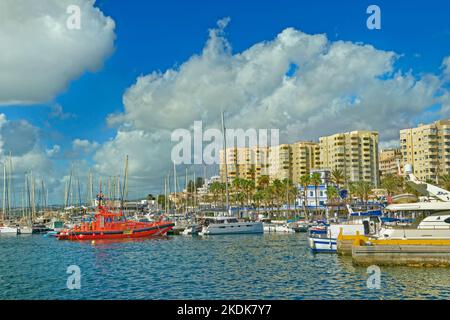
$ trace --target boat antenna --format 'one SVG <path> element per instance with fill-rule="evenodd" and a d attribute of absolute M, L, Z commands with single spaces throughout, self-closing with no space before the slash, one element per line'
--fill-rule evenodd
<path fill-rule="evenodd" d="M 226 130 L 224 118 L 224 112 L 222 112 L 222 132 L 223 138 L 224 154 L 225 174 L 225 179 L 226 199 L 226 209 L 228 214 L 230 209 L 229 206 L 229 196 L 228 181 L 228 177 L 227 158 L 227 153 L 226 134 Z"/>

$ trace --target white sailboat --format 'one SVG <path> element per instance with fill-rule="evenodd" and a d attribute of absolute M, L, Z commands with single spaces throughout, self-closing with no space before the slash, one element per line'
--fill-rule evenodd
<path fill-rule="evenodd" d="M 9 171 L 12 168 L 11 155 L 10 156 L 9 162 L 10 168 L 7 173 L 7 164 L 3 161 L 3 198 L 2 219 L 3 223 L 0 226 L 0 234 L 4 234 L 13 235 L 18 233 L 18 229 L 17 226 L 10 225 L 8 222 L 4 223 L 8 220 L 8 215 L 10 212 L 11 205 L 10 202 L 10 182 L 11 184 L 10 178 L 11 174 Z"/>
<path fill-rule="evenodd" d="M 226 213 L 213 217 L 208 217 L 204 219 L 202 230 L 198 235 L 213 235 L 236 234 L 260 234 L 264 233 L 263 222 L 241 221 L 233 216 L 229 204 L 228 176 L 226 146 L 226 131 L 224 119 L 224 115 L 222 112 L 222 131 L 224 143 L 225 174 L 226 198 Z"/>

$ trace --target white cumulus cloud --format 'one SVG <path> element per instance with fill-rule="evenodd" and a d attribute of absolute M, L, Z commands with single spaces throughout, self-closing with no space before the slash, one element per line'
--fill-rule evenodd
<path fill-rule="evenodd" d="M 104 61 L 113 51 L 115 35 L 114 31 L 115 23 L 110 17 L 106 17 L 95 5 L 95 0 L 1 0 L 0 5 L 0 71 L 0 104 L 31 104 L 49 101 L 56 95 L 67 87 L 68 83 L 88 71 L 95 71 L 99 69 Z M 77 5 L 81 10 L 80 29 L 68 29 L 67 21 L 71 14 L 66 12 L 69 5 Z"/>
<path fill-rule="evenodd" d="M 94 141 L 92 142 L 86 139 L 80 139 L 76 138 L 78 139 L 73 140 L 72 145 L 74 150 L 81 151 L 85 153 L 89 153 L 95 150 L 99 147 L 99 144 L 98 143 Z"/>
<path fill-rule="evenodd" d="M 413 125 L 414 121 L 430 107 L 439 102 L 438 92 L 442 98 L 445 94 L 440 75 L 426 74 L 417 77 L 411 72 L 397 69 L 394 64 L 402 56 L 392 51 L 379 50 L 368 44 L 355 43 L 348 41 L 331 41 L 323 34 L 310 35 L 291 28 L 284 29 L 273 40 L 257 43 L 242 52 L 233 53 L 231 44 L 225 39 L 224 28 L 229 20 L 221 20 L 216 29 L 210 30 L 209 37 L 201 53 L 193 55 L 178 67 L 142 76 L 123 94 L 124 112 L 108 116 L 108 123 L 119 128 L 116 138 L 102 146 L 98 151 L 95 159 L 102 162 L 99 167 L 111 168 L 115 166 L 113 159 L 119 159 L 129 152 L 137 163 L 132 174 L 144 176 L 161 176 L 162 162 L 167 172 L 171 167 L 170 156 L 171 142 L 169 133 L 178 128 L 189 129 L 195 120 L 202 120 L 205 126 L 219 126 L 221 110 L 226 111 L 228 128 L 280 128 L 280 141 L 285 142 L 307 139 L 317 140 L 321 136 L 349 130 L 378 130 L 383 144 L 390 145 L 397 139 L 399 129 Z"/>

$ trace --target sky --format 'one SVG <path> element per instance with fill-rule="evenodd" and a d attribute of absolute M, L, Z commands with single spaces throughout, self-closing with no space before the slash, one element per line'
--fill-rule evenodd
<path fill-rule="evenodd" d="M 170 133 L 179 128 L 190 129 L 195 121 L 203 121 L 204 127 L 220 127 L 220 111 L 225 109 L 228 128 L 278 128 L 281 142 L 317 140 L 319 136 L 350 130 L 378 130 L 382 147 L 398 146 L 398 129 L 450 117 L 450 23 L 448 17 L 450 5 L 447 1 L 323 1 L 208 1 L 204 0 L 188 1 L 39 0 L 0 0 L 0 161 L 4 161 L 11 152 L 13 157 L 14 188 L 18 200 L 26 173 L 32 172 L 36 180 L 44 180 L 52 203 L 62 202 L 71 167 L 84 188 L 87 172 L 91 169 L 96 178 L 123 175 L 124 157 L 129 154 L 130 198 L 162 191 L 164 177 L 172 171 Z M 368 5 L 377 4 L 381 11 L 381 30 L 369 30 L 366 25 Z M 69 5 L 78 5 L 81 9 L 80 28 L 74 30 L 67 27 Z M 188 166 L 189 175 L 203 172 L 203 168 Z M 184 166 L 180 166 L 178 174 L 184 176 Z M 217 170 L 211 167 L 209 175 Z"/>

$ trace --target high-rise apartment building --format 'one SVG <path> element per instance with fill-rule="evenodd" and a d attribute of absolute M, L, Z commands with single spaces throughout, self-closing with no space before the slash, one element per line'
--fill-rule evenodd
<path fill-rule="evenodd" d="M 351 181 L 370 181 L 376 188 L 379 184 L 379 169 L 378 146 L 378 132 L 372 131 L 351 131 L 353 132 L 340 133 L 325 137 L 320 137 L 320 167 L 323 169 L 335 170 L 333 169 L 341 169 L 346 177 Z"/>
<path fill-rule="evenodd" d="M 380 152 L 379 160 L 380 172 L 380 176 L 393 175 L 398 174 L 399 172 L 399 165 L 400 167 L 400 172 L 402 172 L 401 164 L 402 160 L 402 154 L 400 149 L 385 149 Z"/>
<path fill-rule="evenodd" d="M 450 172 L 450 120 L 440 120 L 433 123 L 425 125 L 420 123 L 417 127 L 400 130 L 400 141 L 402 156 L 402 166 L 410 163 L 413 167 L 413 171 L 417 178 L 424 181 L 428 179 L 437 181 L 439 176 Z"/>
<path fill-rule="evenodd" d="M 256 147 L 244 148 L 227 148 L 227 158 L 228 178 L 230 182 L 236 178 L 253 180 L 257 181 L 260 176 L 265 175 L 269 175 L 269 156 L 270 148 L 266 147 L 262 147 L 254 146 Z M 220 173 L 221 181 L 225 182 L 225 155 L 224 150 L 220 150 Z"/>
<path fill-rule="evenodd" d="M 306 142 L 302 141 L 291 144 L 292 160 L 292 181 L 299 184 L 302 175 L 309 174 L 311 170 L 320 168 L 320 148 L 318 143 L 314 142 Z"/>
<path fill-rule="evenodd" d="M 318 143 L 301 141 L 293 144 L 282 144 L 277 146 L 267 147 L 235 148 L 227 148 L 228 177 L 230 181 L 236 178 L 253 179 L 258 182 L 259 177 L 265 175 L 269 176 L 271 182 L 276 179 L 282 180 L 289 179 L 295 183 L 299 182 L 302 175 L 309 173 L 310 170 L 319 168 L 319 163 L 320 159 L 319 154 L 320 149 Z M 222 181 L 225 181 L 225 168 L 224 153 L 222 149 L 220 152 L 220 174 Z"/>

